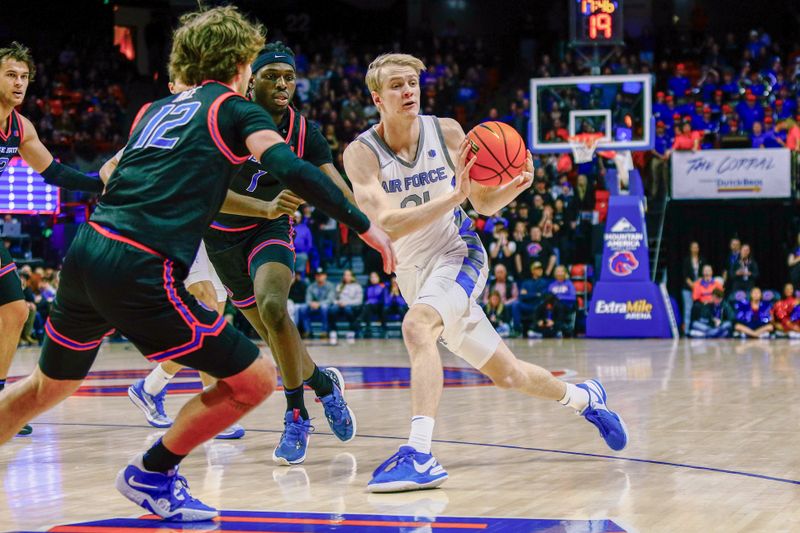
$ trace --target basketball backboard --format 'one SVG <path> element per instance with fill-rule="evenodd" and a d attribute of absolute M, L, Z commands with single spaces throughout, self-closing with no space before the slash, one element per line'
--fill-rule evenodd
<path fill-rule="evenodd" d="M 546 153 L 567 152 L 571 151 L 568 138 L 578 134 L 600 132 L 604 137 L 598 144 L 599 150 L 649 150 L 653 143 L 654 125 L 652 117 L 652 83 L 650 75 L 609 75 L 597 76 L 550 78 L 531 78 L 531 96 L 532 108 L 528 144 L 532 153 Z"/>

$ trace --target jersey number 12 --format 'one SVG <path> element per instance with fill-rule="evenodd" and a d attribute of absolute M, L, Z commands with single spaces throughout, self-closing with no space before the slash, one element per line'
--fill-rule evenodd
<path fill-rule="evenodd" d="M 136 142 L 132 148 L 134 149 L 151 147 L 163 149 L 172 149 L 181 137 L 166 137 L 167 133 L 173 129 L 188 124 L 201 106 L 201 102 L 188 102 L 181 104 L 166 104 L 151 118 L 142 130 Z"/>

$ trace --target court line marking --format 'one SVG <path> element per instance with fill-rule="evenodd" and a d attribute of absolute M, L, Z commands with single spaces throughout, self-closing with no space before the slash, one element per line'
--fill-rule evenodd
<path fill-rule="evenodd" d="M 658 460 L 590 453 L 522 446 L 514 445 L 440 439 L 432 439 L 436 443 L 506 449 L 556 454 L 648 464 L 734 475 L 796 485 L 800 485 L 800 480 L 797 480 L 735 470 Z M 134 428 L 155 429 L 148 425 L 67 423 L 55 422 L 39 422 L 32 425 L 95 427 Z M 355 437 L 374 439 L 407 440 L 407 437 L 380 435 L 359 434 Z M 260 433 L 282 433 L 281 430 L 245 429 L 249 432 Z M 330 432 L 315 431 L 315 434 L 334 436 Z M 28 441 L 31 437 L 17 438 L 18 442 Z"/>

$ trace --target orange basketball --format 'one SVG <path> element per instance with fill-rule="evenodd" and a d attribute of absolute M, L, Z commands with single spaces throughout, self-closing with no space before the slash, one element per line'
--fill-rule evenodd
<path fill-rule="evenodd" d="M 490 121 L 477 125 L 467 135 L 472 145 L 472 151 L 468 158 L 478 157 L 476 162 L 471 169 L 470 176 L 472 180 L 486 186 L 500 186 L 510 181 L 520 174 L 526 163 L 526 150 L 524 141 L 517 131 L 509 125 L 501 122 Z"/>

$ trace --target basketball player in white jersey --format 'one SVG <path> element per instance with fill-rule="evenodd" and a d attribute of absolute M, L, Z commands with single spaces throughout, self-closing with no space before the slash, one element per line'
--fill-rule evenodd
<path fill-rule="evenodd" d="M 488 277 L 488 257 L 461 205 L 467 198 L 479 213 L 488 215 L 500 210 L 532 184 L 532 164 L 530 153 L 525 171 L 506 185 L 489 189 L 470 181 L 469 171 L 474 161 L 466 162 L 471 147 L 456 120 L 419 115 L 420 90 L 419 74 L 425 67 L 419 59 L 405 54 L 385 54 L 372 61 L 365 79 L 381 118 L 380 123 L 362 134 L 344 152 L 344 163 L 360 208 L 391 237 L 397 254 L 397 281 L 410 308 L 402 323 L 403 339 L 410 356 L 411 368 L 412 421 L 408 443 L 375 470 L 367 490 L 374 492 L 394 492 L 436 487 L 445 481 L 449 475 L 430 453 L 434 421 L 443 387 L 443 371 L 436 340 L 492 379 L 497 386 L 561 403 L 577 411 L 598 427 L 608 446 L 619 451 L 627 444 L 627 432 L 620 417 L 606 408 L 606 392 L 596 379 L 576 385 L 557 380 L 549 371 L 516 358 L 495 331 L 476 301 Z"/>

